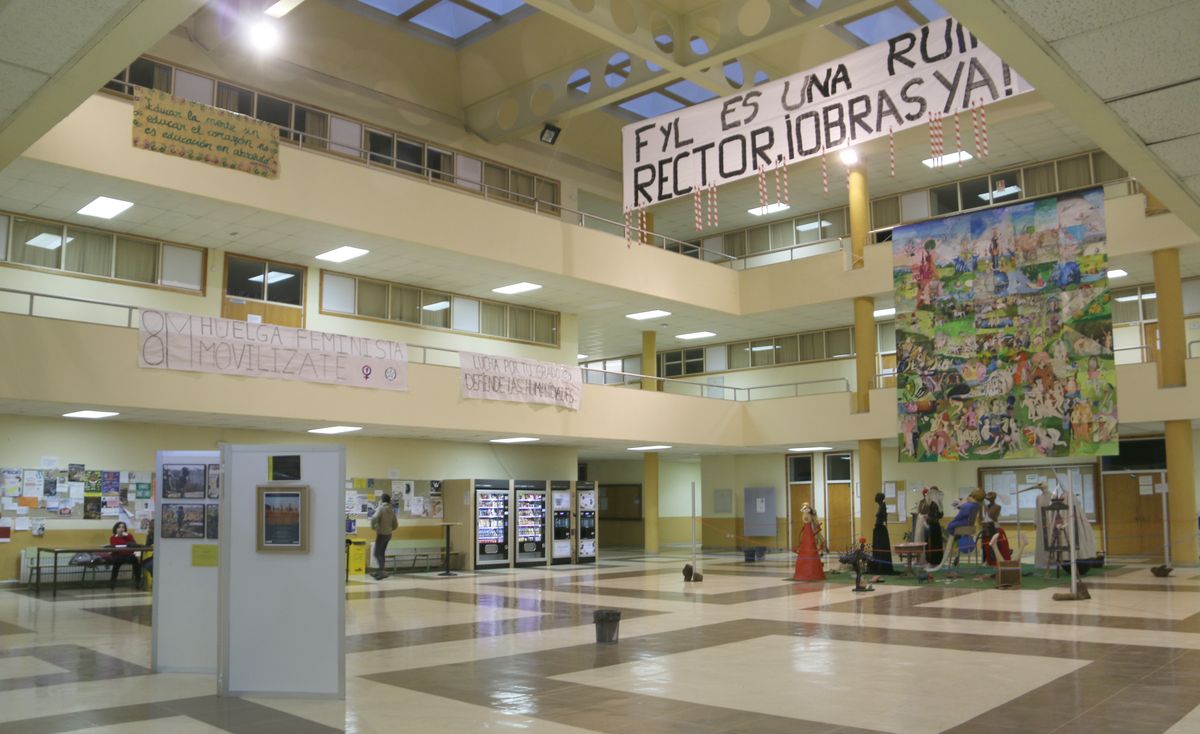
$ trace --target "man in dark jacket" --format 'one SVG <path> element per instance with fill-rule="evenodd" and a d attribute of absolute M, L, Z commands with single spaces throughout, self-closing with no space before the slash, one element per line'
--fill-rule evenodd
<path fill-rule="evenodd" d="M 374 578 L 381 580 L 387 577 L 385 566 L 385 552 L 393 532 L 398 526 L 398 522 L 391 504 L 391 498 L 387 493 L 381 496 L 381 502 L 371 521 L 371 526 L 376 534 L 374 551 L 377 567 Z"/>

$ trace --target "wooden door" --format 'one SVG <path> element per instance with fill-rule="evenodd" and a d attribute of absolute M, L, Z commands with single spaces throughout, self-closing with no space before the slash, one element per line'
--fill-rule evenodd
<path fill-rule="evenodd" d="M 813 507 L 813 493 L 811 481 L 807 483 L 794 483 L 789 485 L 788 513 L 790 528 L 790 541 L 793 548 L 798 547 L 800 539 L 802 521 L 800 509 L 805 502 Z"/>
<path fill-rule="evenodd" d="M 845 551 L 851 547 L 853 540 L 853 516 L 852 485 L 848 483 L 829 483 L 826 488 L 827 496 L 827 520 L 824 528 L 827 542 L 831 551 L 836 552 Z"/>
<path fill-rule="evenodd" d="M 1163 531 L 1162 496 L 1158 494 L 1141 494 L 1138 476 L 1150 476 L 1153 484 L 1159 484 L 1162 474 L 1156 472 L 1139 475 L 1127 474 L 1103 474 L 1103 484 L 1108 554 L 1116 556 L 1148 556 L 1161 559 L 1163 552 Z"/>
<path fill-rule="evenodd" d="M 897 364 L 897 358 L 895 353 L 880 355 L 880 360 L 881 374 L 891 375 L 883 378 L 881 387 L 887 388 L 896 387 L 896 379 L 895 375 Z"/>
<path fill-rule="evenodd" d="M 1143 342 L 1146 346 L 1144 358 L 1144 362 L 1158 362 L 1158 326 L 1157 322 L 1143 323 Z"/>

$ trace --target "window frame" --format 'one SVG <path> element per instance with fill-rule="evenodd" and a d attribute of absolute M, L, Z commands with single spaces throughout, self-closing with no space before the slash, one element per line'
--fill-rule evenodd
<path fill-rule="evenodd" d="M 223 277 L 221 282 L 222 292 L 222 301 L 233 298 L 248 302 L 262 303 L 280 307 L 304 310 L 308 302 L 307 279 L 308 267 L 279 260 L 275 260 L 226 251 L 224 259 Z M 264 267 L 263 298 L 258 299 L 242 296 L 234 296 L 227 293 L 229 273 L 229 262 L 231 258 L 262 263 Z M 290 268 L 300 269 L 303 286 L 301 290 L 301 301 L 299 305 L 269 300 L 269 285 L 266 275 L 270 270 L 269 266 L 273 263 Z"/>

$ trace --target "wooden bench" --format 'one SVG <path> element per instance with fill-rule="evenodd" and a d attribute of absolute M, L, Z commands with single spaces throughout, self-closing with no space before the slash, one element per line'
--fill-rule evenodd
<path fill-rule="evenodd" d="M 415 570 L 419 561 L 424 561 L 425 572 L 443 567 L 445 560 L 444 541 L 431 540 L 392 540 L 385 552 L 385 569 L 393 571 L 404 569 Z M 461 567 L 461 553 L 452 550 L 450 554 L 451 568 Z M 372 551 L 371 560 L 375 557 Z"/>

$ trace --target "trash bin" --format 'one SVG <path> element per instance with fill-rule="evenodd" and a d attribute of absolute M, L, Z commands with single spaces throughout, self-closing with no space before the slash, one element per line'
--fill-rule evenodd
<path fill-rule="evenodd" d="M 597 644 L 617 643 L 618 639 L 619 625 L 621 614 L 620 610 L 602 609 L 593 611 L 593 619 L 595 626 Z"/>
<path fill-rule="evenodd" d="M 744 562 L 754 562 L 756 559 L 756 552 L 754 548 L 745 548 L 743 552 L 744 552 Z"/>
<path fill-rule="evenodd" d="M 759 561 L 764 560 L 766 554 L 767 548 L 764 546 L 757 546 L 754 550 L 755 556 L 754 560 Z"/>
<path fill-rule="evenodd" d="M 347 538 L 347 571 L 348 575 L 360 575 L 367 573 L 367 543 L 365 540 L 356 538 Z"/>

